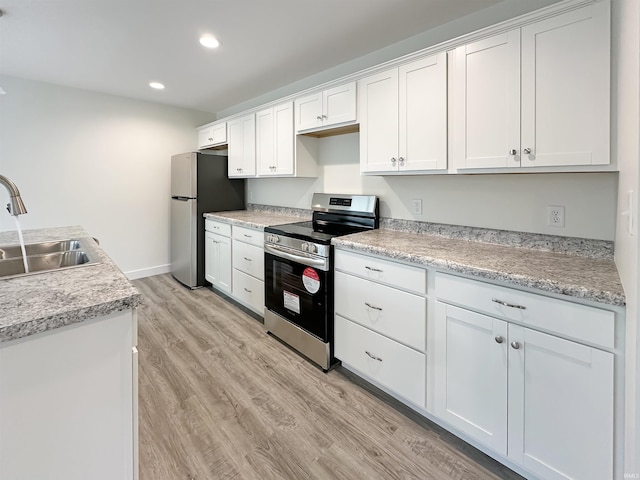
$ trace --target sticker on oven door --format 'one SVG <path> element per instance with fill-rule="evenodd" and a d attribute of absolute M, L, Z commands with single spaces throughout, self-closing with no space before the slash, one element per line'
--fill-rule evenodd
<path fill-rule="evenodd" d="M 294 294 L 287 291 L 283 291 L 284 303 L 285 308 L 294 312 L 298 314 L 300 313 L 300 303 L 299 296 Z"/>
<path fill-rule="evenodd" d="M 302 278 L 304 286 L 308 292 L 314 294 L 318 292 L 320 288 L 320 278 L 317 272 L 311 267 L 306 267 L 302 274 Z"/>

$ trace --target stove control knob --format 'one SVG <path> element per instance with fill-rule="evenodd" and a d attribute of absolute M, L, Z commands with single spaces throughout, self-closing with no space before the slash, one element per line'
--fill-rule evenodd
<path fill-rule="evenodd" d="M 267 237 L 267 241 L 274 243 L 278 243 L 280 239 L 279 238 L 277 235 L 268 235 Z"/>
<path fill-rule="evenodd" d="M 302 243 L 302 246 L 301 244 L 302 251 L 308 251 L 309 245 L 306 243 Z"/>
<path fill-rule="evenodd" d="M 317 253 L 317 246 L 314 244 L 309 244 L 308 247 L 308 251 L 311 253 Z"/>

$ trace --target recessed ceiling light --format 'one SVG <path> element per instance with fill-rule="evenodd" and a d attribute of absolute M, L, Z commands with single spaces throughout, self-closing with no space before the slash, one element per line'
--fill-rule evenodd
<path fill-rule="evenodd" d="M 149 85 L 150 87 L 155 89 L 160 90 L 164 89 L 165 87 L 162 83 L 156 82 L 150 82 Z"/>
<path fill-rule="evenodd" d="M 201 44 L 202 45 L 208 48 L 216 48 L 220 46 L 220 42 L 214 37 L 210 35 L 204 35 L 199 40 Z"/>

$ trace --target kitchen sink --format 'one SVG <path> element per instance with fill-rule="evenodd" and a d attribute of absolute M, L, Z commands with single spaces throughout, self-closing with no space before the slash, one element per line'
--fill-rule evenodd
<path fill-rule="evenodd" d="M 69 251 L 80 249 L 80 242 L 77 240 L 62 240 L 60 241 L 52 241 L 30 244 L 26 244 L 25 247 L 27 256 Z M 22 253 L 20 245 L 10 245 L 12 246 L 0 247 L 0 260 L 12 258 L 22 258 Z"/>
<path fill-rule="evenodd" d="M 25 245 L 29 272 L 25 273 L 24 265 L 21 250 L 19 245 L 0 247 L 0 279 L 5 279 L 11 277 L 28 275 L 45 272 L 95 264 L 100 262 L 93 250 L 82 240 L 62 240 L 37 243 Z"/>

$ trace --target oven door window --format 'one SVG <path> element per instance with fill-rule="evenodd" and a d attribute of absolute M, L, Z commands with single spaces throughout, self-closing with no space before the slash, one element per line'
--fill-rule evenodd
<path fill-rule="evenodd" d="M 329 287 L 328 282 L 332 280 L 330 273 L 300 264 L 292 260 L 280 258 L 265 252 L 265 303 L 267 308 L 281 316 L 324 341 L 328 341 L 328 297 Z"/>

